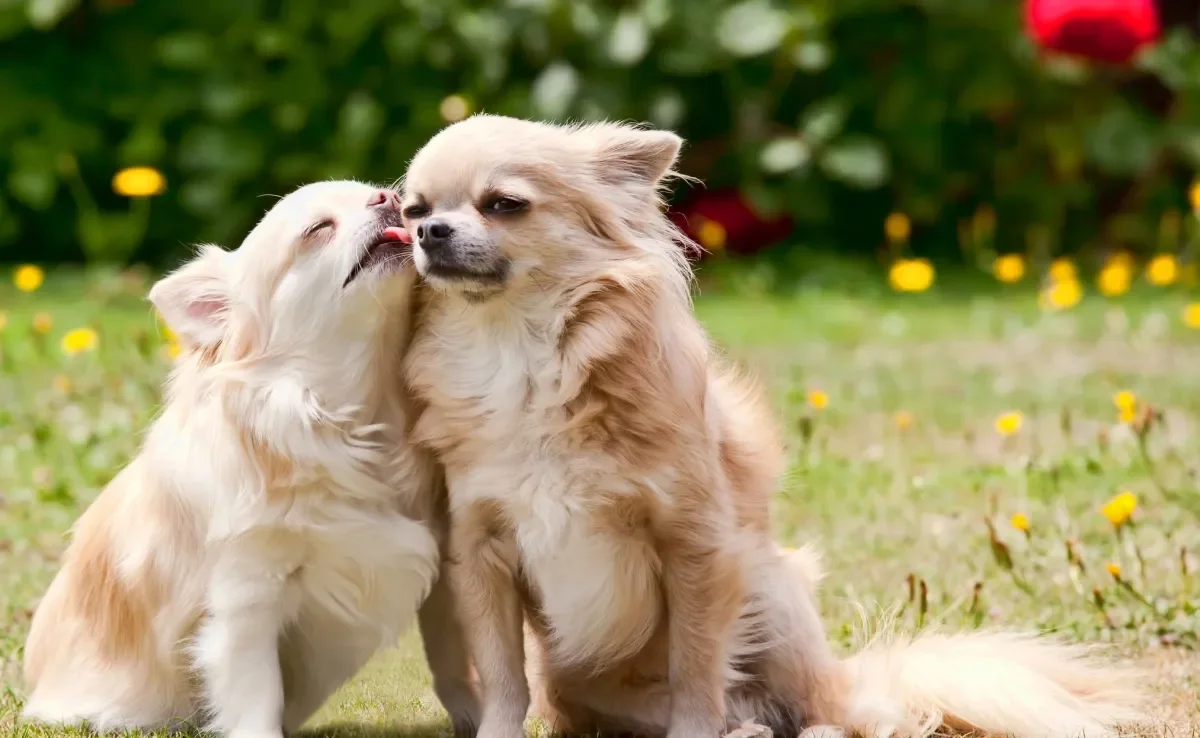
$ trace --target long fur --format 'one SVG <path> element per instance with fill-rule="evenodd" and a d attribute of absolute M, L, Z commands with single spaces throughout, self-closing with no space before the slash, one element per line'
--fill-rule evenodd
<path fill-rule="evenodd" d="M 432 461 L 402 439 L 408 411 L 393 379 L 409 333 L 412 273 L 384 263 L 344 286 L 343 281 L 385 227 L 400 224 L 395 196 L 357 182 L 311 184 L 278 202 L 234 253 L 211 247 L 156 285 L 149 297 L 185 346 L 167 384 L 164 407 L 136 458 L 120 472 L 78 521 L 62 567 L 35 613 L 26 648 L 27 718 L 53 723 L 86 724 L 97 730 L 202 726 L 240 738 L 276 738 L 299 727 L 345 679 L 411 622 L 438 575 L 438 545 L 430 528 L 438 479 Z M 443 684 L 456 682 L 453 665 L 432 664 Z"/>
<path fill-rule="evenodd" d="M 847 663 L 832 656 L 811 590 L 819 579 L 819 562 L 812 551 L 782 552 L 769 539 L 768 503 L 783 462 L 775 427 L 755 386 L 723 367 L 690 309 L 690 279 L 679 236 L 662 213 L 659 189 L 670 173 L 681 142 L 672 134 L 610 123 L 564 127 L 479 115 L 443 130 L 414 158 L 403 187 L 410 229 L 433 223 L 450 236 L 432 246 L 422 239 L 413 257 L 429 287 L 405 374 L 424 407 L 413 435 L 446 464 L 451 518 L 451 588 L 460 594 L 466 633 L 483 691 L 481 738 L 517 738 L 530 700 L 559 729 L 622 731 L 679 738 L 716 735 L 752 717 L 784 736 L 818 724 L 875 735 L 922 735 L 938 727 L 1027 736 L 1069 735 L 1137 717 L 1137 685 L 1072 648 L 1009 635 L 929 636 L 878 642 Z M 530 642 L 523 649 L 523 615 Z"/>
<path fill-rule="evenodd" d="M 1042 736 L 1107 736 L 1117 727 L 1134 725 L 1143 719 L 1135 693 L 1137 675 L 1118 666 L 1105 664 L 1091 649 L 1029 634 L 998 632 L 975 632 L 951 634 L 931 633 L 913 637 L 898 633 L 876 640 L 846 662 L 854 685 L 848 705 L 848 726 L 864 735 L 924 736 L 943 725 L 960 732 L 993 735 Z"/>
<path fill-rule="evenodd" d="M 855 654 L 843 662 L 850 676 L 846 718 L 836 729 L 870 737 L 922 738 L 947 729 L 963 734 L 1021 736 L 1103 736 L 1145 722 L 1144 697 L 1137 688 L 1141 673 L 1106 656 L 1101 649 L 1032 633 L 993 631 L 949 633 L 928 630 L 918 634 L 905 633 L 888 616 L 864 630 L 869 636 Z M 795 575 L 788 590 L 781 595 L 812 600 L 824 575 L 820 551 L 811 544 L 782 553 Z"/>

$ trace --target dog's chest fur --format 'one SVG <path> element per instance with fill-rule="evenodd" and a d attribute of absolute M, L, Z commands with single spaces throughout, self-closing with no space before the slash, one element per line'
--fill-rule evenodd
<path fill-rule="evenodd" d="M 557 395 L 560 378 L 557 336 L 552 329 L 540 330 L 528 322 L 501 325 L 473 323 L 453 314 L 435 315 L 418 333 L 409 355 L 409 376 L 413 389 L 427 404 L 414 430 L 414 438 L 434 448 L 445 463 L 452 515 L 479 506 L 497 510 L 499 519 L 490 523 L 497 535 L 511 536 L 535 616 L 547 638 L 551 658 L 565 666 L 581 663 L 610 663 L 636 654 L 650 638 L 663 616 L 657 556 L 648 521 L 662 501 L 660 491 L 671 484 L 669 468 L 650 475 L 623 466 L 618 459 L 564 431 L 571 416 Z"/>

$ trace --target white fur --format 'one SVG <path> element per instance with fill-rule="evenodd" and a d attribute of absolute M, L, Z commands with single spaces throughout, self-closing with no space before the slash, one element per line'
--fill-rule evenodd
<path fill-rule="evenodd" d="M 1135 697 L 1137 675 L 1119 668 L 1100 669 L 1087 647 L 1066 644 L 1028 634 L 993 632 L 882 637 L 847 661 L 853 686 L 847 723 L 856 733 L 873 738 L 931 735 L 944 721 L 953 726 L 988 735 L 1095 737 L 1115 735 L 1117 728 L 1145 721 Z"/>
<path fill-rule="evenodd" d="M 343 288 L 345 278 L 384 225 L 397 225 L 398 218 L 368 204 L 378 190 L 357 182 L 312 184 L 278 202 L 235 253 L 208 247 L 197 259 L 156 285 L 150 297 L 187 348 L 170 380 L 165 406 L 139 454 L 80 521 L 65 564 L 36 613 L 26 652 L 30 694 L 24 716 L 53 723 L 87 723 L 96 729 L 168 727 L 198 723 L 235 738 L 280 738 L 284 730 L 295 730 L 379 647 L 389 645 L 410 624 L 437 577 L 438 546 L 427 524 L 435 480 L 432 463 L 396 435 L 405 422 L 403 401 L 394 393 L 396 362 L 407 340 L 412 275 L 377 265 Z M 111 560 L 111 580 L 100 590 L 84 575 Z M 126 612 L 147 612 L 150 634 L 126 627 Z M 334 228 L 307 235 L 305 230 L 327 217 L 336 220 Z"/>

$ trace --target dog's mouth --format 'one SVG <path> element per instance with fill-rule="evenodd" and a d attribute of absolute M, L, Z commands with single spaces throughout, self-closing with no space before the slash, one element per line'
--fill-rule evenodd
<path fill-rule="evenodd" d="M 344 282 L 343 288 L 349 285 L 360 275 L 378 265 L 401 265 L 407 256 L 411 255 L 412 245 L 412 239 L 405 229 L 394 226 L 384 228 L 376 238 L 363 252 L 359 260 L 352 268 Z"/>
<path fill-rule="evenodd" d="M 430 259 L 426 264 L 422 276 L 453 290 L 472 303 L 486 302 L 503 291 L 509 275 L 509 264 L 506 259 L 483 269 L 442 262 Z"/>
<path fill-rule="evenodd" d="M 448 264 L 430 260 L 427 269 L 429 275 L 453 282 L 474 282 L 486 285 L 495 285 L 502 284 L 507 278 L 507 263 L 502 262 L 493 267 L 484 270 L 469 268 L 454 264 Z"/>

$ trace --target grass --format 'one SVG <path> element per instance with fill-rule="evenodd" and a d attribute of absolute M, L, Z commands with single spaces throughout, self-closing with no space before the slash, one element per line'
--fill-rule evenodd
<path fill-rule="evenodd" d="M 721 346 L 767 381 L 788 431 L 793 463 L 775 503 L 777 534 L 784 543 L 821 542 L 830 572 L 823 591 L 823 612 L 832 637 L 847 651 L 862 637 L 861 606 L 871 618 L 895 610 L 902 626 L 1007 627 L 1056 631 L 1070 638 L 1108 643 L 1151 669 L 1164 735 L 1200 735 L 1198 634 L 1200 626 L 1200 529 L 1200 334 L 1179 320 L 1187 298 L 1182 292 L 1146 289 L 1115 302 L 1092 296 L 1070 311 L 1039 313 L 1031 288 L 933 291 L 916 295 L 890 295 L 873 283 L 843 281 L 833 290 L 816 274 L 800 292 L 768 295 L 744 274 L 698 303 L 698 311 Z M 169 361 L 138 275 L 54 275 L 36 294 L 0 293 L 7 321 L 0 344 L 0 734 L 54 738 L 59 732 L 14 723 L 21 702 L 20 651 L 32 608 L 53 574 L 71 522 L 137 447 L 141 433 L 156 411 L 159 385 Z M 314 734 L 362 738 L 447 735 L 412 635 L 339 692 L 313 722 Z M 1118 422 L 1113 396 L 1124 389 L 1156 412 L 1148 430 Z M 1123 490 L 1138 497 L 1133 522 L 1116 533 L 1100 506 Z M 66 358 L 58 343 L 66 331 L 86 324 L 101 335 L 97 350 Z M 998 433 L 995 420 L 1007 411 L 1020 413 L 1020 429 L 1009 437 Z M 30 330 L 37 312 L 49 314 L 54 325 L 44 337 Z M 1028 536 L 1010 525 L 1017 512 L 1031 521 Z M 1079 558 L 1068 562 L 1068 539 Z M 1120 566 L 1119 581 L 1105 567 Z"/>

